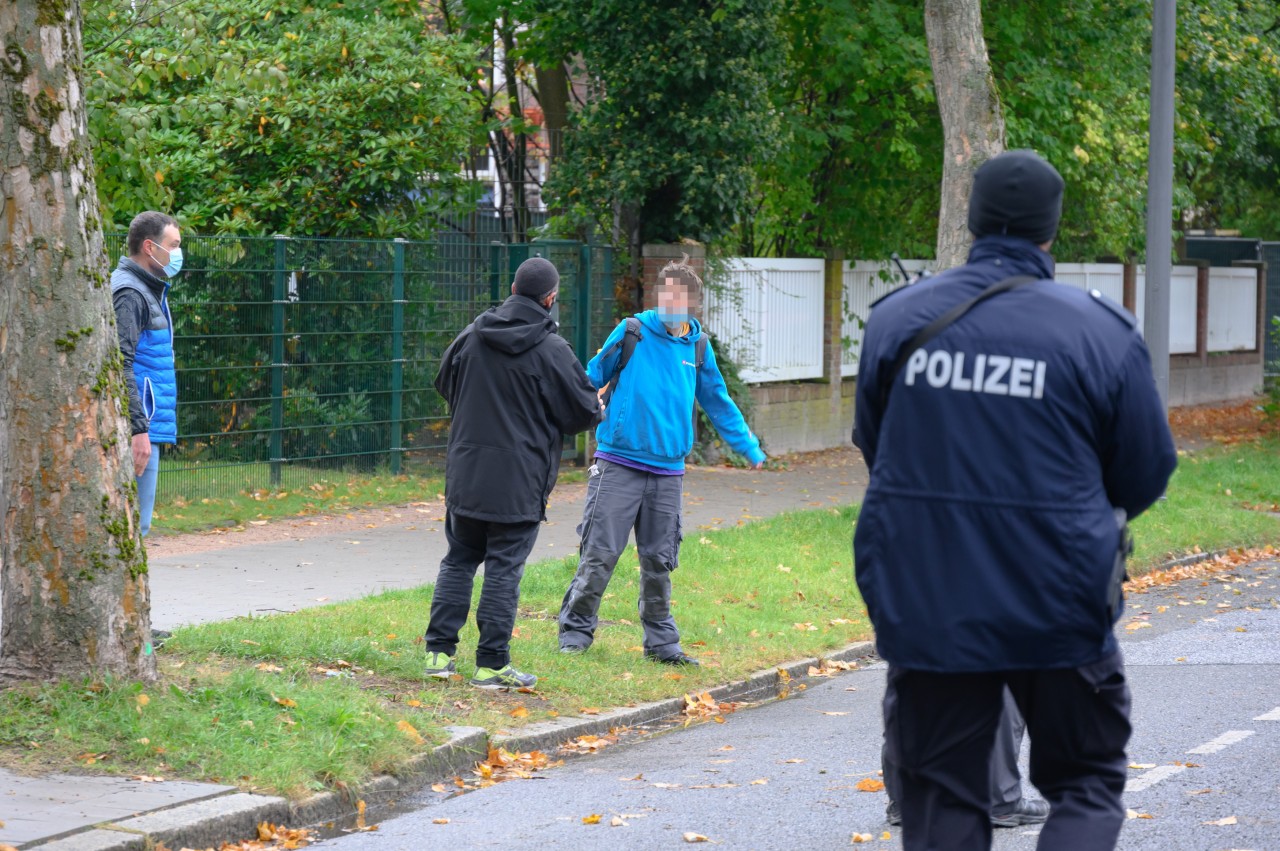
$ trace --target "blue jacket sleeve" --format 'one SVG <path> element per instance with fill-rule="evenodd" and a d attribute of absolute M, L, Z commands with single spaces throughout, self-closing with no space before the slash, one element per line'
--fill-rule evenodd
<path fill-rule="evenodd" d="M 868 470 L 873 466 L 878 443 L 878 436 L 884 412 L 880 410 L 881 396 L 879 385 L 880 364 L 875 353 L 877 342 L 872 333 L 870 322 L 866 327 L 856 380 L 854 429 L 851 440 L 863 454 Z"/>
<path fill-rule="evenodd" d="M 603 388 L 613 375 L 621 352 L 620 344 L 626 328 L 626 321 L 618 323 L 607 338 L 599 351 L 591 358 L 586 368 L 587 377 L 596 388 Z"/>
<path fill-rule="evenodd" d="M 725 382 L 716 362 L 713 349 L 708 344 L 705 354 L 705 360 L 698 373 L 695 395 L 698 402 L 706 413 L 717 431 L 730 447 L 747 458 L 752 465 L 762 463 L 766 458 L 755 435 L 751 432 L 740 410 L 729 396 Z"/>
<path fill-rule="evenodd" d="M 1104 425 L 1101 454 L 1105 489 L 1112 505 L 1125 509 L 1129 518 L 1137 517 L 1163 494 L 1178 461 L 1165 410 L 1154 381 L 1149 355 L 1144 343 L 1136 334 L 1121 366 L 1118 384 L 1112 389 L 1110 419 Z"/>

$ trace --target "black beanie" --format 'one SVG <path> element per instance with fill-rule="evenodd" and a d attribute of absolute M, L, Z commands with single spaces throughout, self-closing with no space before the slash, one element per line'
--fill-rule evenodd
<path fill-rule="evenodd" d="M 978 168 L 974 175 L 968 214 L 968 227 L 975 237 L 1004 234 L 1027 239 L 1038 245 L 1051 241 L 1056 234 L 1061 214 L 1064 181 L 1055 168 L 1035 152 L 1028 150 L 1013 150 L 997 155 Z"/>
<path fill-rule="evenodd" d="M 515 293 L 536 299 L 544 298 L 559 287 L 559 276 L 555 266 L 549 261 L 540 257 L 530 257 L 519 266 L 514 277 Z"/>

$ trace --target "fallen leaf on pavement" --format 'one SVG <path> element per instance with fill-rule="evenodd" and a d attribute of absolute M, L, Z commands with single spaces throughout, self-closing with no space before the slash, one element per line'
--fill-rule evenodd
<path fill-rule="evenodd" d="M 615 827 L 626 826 L 627 824 L 622 818 L 618 816 L 614 816 L 610 822 L 610 827 Z"/>
<path fill-rule="evenodd" d="M 1186 792 L 1186 794 L 1191 796 L 1198 795 L 1211 794 L 1213 790 L 1210 788 L 1202 788 L 1204 789 L 1195 790 Z"/>
<path fill-rule="evenodd" d="M 433 824 L 442 825 L 450 823 L 450 819 L 446 818 L 437 818 L 432 821 Z"/>
<path fill-rule="evenodd" d="M 884 841 L 888 841 L 892 839 L 892 835 L 891 832 L 886 830 L 882 833 L 881 838 Z"/>
<path fill-rule="evenodd" d="M 1154 764 L 1149 764 L 1131 763 L 1128 767 L 1131 769 L 1142 770 L 1151 769 L 1157 766 Z"/>
<path fill-rule="evenodd" d="M 765 778 L 762 778 L 751 781 L 749 785 L 767 785 L 769 781 Z"/>
<path fill-rule="evenodd" d="M 885 784 L 880 780 L 872 778 L 864 778 L 856 783 L 855 786 L 859 791 L 868 792 L 878 792 L 884 790 Z"/>
<path fill-rule="evenodd" d="M 581 821 L 583 824 L 592 825 L 598 824 L 602 818 L 601 814 L 592 814 L 582 817 Z"/>
<path fill-rule="evenodd" d="M 128 778 L 144 783 L 149 783 L 164 782 L 164 777 L 142 775 L 133 775 Z M 0 821 L 0 827 L 3 827 L 3 823 Z"/>
<path fill-rule="evenodd" d="M 1152 627 L 1152 623 L 1145 621 L 1140 621 L 1138 622 L 1131 622 L 1125 626 L 1126 631 L 1132 632 L 1144 628 Z"/>
<path fill-rule="evenodd" d="M 1131 809 L 1126 809 L 1126 819 L 1153 819 L 1154 817 L 1148 813 L 1141 813 Z"/>
<path fill-rule="evenodd" d="M 874 839 L 873 835 L 869 833 L 855 833 L 851 837 L 851 844 L 858 844 L 870 842 Z"/>
<path fill-rule="evenodd" d="M 443 793 L 447 791 L 447 789 L 443 783 L 436 783 L 431 786 L 432 791 L 439 793 Z"/>
<path fill-rule="evenodd" d="M 687 843 L 694 843 L 709 842 L 710 840 L 704 835 L 692 832 L 685 832 L 683 835 L 683 840 Z"/>
<path fill-rule="evenodd" d="M 1205 825 L 1218 826 L 1228 826 L 1237 824 L 1238 822 L 1236 816 L 1230 816 L 1218 820 L 1201 822 Z"/>

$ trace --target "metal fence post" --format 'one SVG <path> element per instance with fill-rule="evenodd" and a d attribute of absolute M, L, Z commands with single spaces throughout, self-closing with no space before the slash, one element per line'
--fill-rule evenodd
<path fill-rule="evenodd" d="M 403 370 L 405 361 L 403 351 L 405 295 L 405 238 L 395 238 L 394 246 L 391 385 L 391 401 L 390 412 L 391 428 L 390 469 L 393 474 L 399 474 L 401 467 L 402 439 Z"/>
<path fill-rule="evenodd" d="M 585 366 L 590 359 L 590 338 L 593 282 L 592 275 L 592 245 L 583 242 L 579 249 L 579 272 L 574 295 L 576 311 L 575 346 L 580 362 Z"/>
<path fill-rule="evenodd" d="M 494 241 L 490 243 L 490 303 L 495 306 L 503 301 L 500 290 L 502 273 L 501 264 L 501 256 L 505 243 Z"/>
<path fill-rule="evenodd" d="M 286 287 L 287 236 L 276 235 L 274 245 L 274 272 L 272 314 L 271 387 L 270 480 L 272 487 L 280 487 L 283 459 L 283 424 L 284 354 Z"/>

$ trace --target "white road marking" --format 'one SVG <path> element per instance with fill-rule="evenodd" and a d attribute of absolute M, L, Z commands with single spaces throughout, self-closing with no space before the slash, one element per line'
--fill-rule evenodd
<path fill-rule="evenodd" d="M 1237 743 L 1252 735 L 1254 731 L 1235 730 L 1227 732 L 1211 741 L 1186 752 L 1192 754 L 1208 754 L 1218 752 L 1233 744 Z"/>
<path fill-rule="evenodd" d="M 1161 765 L 1129 780 L 1126 784 L 1124 792 L 1135 792 L 1142 791 L 1160 782 L 1185 770 L 1185 765 Z"/>
<path fill-rule="evenodd" d="M 1280 706 L 1275 709 L 1262 715 L 1256 717 L 1251 720 L 1258 721 L 1280 721 Z"/>

